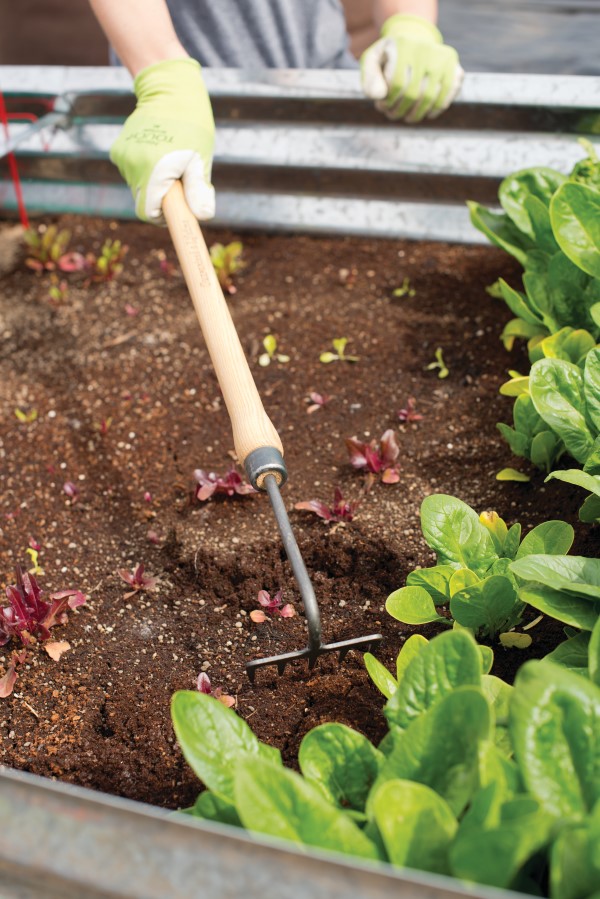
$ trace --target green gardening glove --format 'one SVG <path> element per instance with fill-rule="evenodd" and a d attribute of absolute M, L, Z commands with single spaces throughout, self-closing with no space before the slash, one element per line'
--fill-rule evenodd
<path fill-rule="evenodd" d="M 199 63 L 189 57 L 158 62 L 142 70 L 134 80 L 134 89 L 137 100 L 136 108 L 126 121 L 120 135 L 112 147 L 110 157 L 131 189 L 135 200 L 137 216 L 143 220 L 162 224 L 162 202 L 174 180 L 181 179 L 186 200 L 194 215 L 200 220 L 212 218 L 215 213 L 215 197 L 211 174 L 214 139 L 214 123 L 211 105 L 203 80 Z"/>
<path fill-rule="evenodd" d="M 433 24 L 418 16 L 398 14 L 391 17 L 384 24 L 381 31 L 381 38 L 365 51 L 361 58 L 361 74 L 363 90 L 368 97 L 376 101 L 376 106 L 392 120 L 402 119 L 410 123 L 418 122 L 425 118 L 435 118 L 449 106 L 459 91 L 464 74 L 456 50 L 444 44 L 442 35 Z"/>

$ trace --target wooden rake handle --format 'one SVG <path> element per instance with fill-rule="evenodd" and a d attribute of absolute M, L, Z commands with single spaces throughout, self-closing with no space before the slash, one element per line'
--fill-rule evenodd
<path fill-rule="evenodd" d="M 232 425 L 235 449 L 242 464 L 252 452 L 263 447 L 273 448 L 283 454 L 281 439 L 265 411 L 241 345 L 198 222 L 187 205 L 180 180 L 176 181 L 165 196 L 162 208 L 213 365 L 221 388 Z"/>

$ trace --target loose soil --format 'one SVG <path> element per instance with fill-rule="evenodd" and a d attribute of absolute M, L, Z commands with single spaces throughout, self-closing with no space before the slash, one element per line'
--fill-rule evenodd
<path fill-rule="evenodd" d="M 200 670 L 235 697 L 238 710 L 260 738 L 280 747 L 286 762 L 294 765 L 301 736 L 320 722 L 339 720 L 378 740 L 385 732 L 381 697 L 365 673 L 361 656 L 352 652 L 342 665 L 327 656 L 311 674 L 299 663 L 278 679 L 274 670 L 259 671 L 254 688 L 243 671 L 247 660 L 305 646 L 302 607 L 264 495 L 200 502 L 192 500 L 194 468 L 224 472 L 233 463 L 230 425 L 182 277 L 160 268 L 161 251 L 175 264 L 165 230 L 65 216 L 59 223 L 73 230 L 72 249 L 97 252 L 106 236 L 123 239 L 130 247 L 123 274 L 112 283 L 84 286 L 80 276 L 71 275 L 65 304 L 54 308 L 47 298 L 48 278 L 34 275 L 22 263 L 0 282 L 0 384 L 2 489 L 0 499 L 0 547 L 3 584 L 13 582 L 13 563 L 26 564 L 30 536 L 41 544 L 42 585 L 47 592 L 75 585 L 89 595 L 88 603 L 52 633 L 72 646 L 56 663 L 38 646 L 22 669 L 12 697 L 0 701 L 1 760 L 8 766 L 171 808 L 192 804 L 199 787 L 175 743 L 169 715 L 169 700 L 175 689 L 194 689 Z M 511 419 L 511 401 L 497 394 L 508 368 L 526 368 L 522 350 L 507 354 L 498 338 L 508 310 L 483 290 L 501 274 L 517 283 L 519 268 L 494 249 L 419 243 L 261 235 L 243 237 L 245 262 L 230 307 L 265 405 L 282 437 L 290 474 L 285 500 L 320 603 L 327 640 L 383 632 L 379 658 L 389 666 L 410 631 L 384 613 L 385 598 L 415 566 L 434 562 L 419 528 L 419 504 L 428 493 L 450 492 L 480 510 L 495 509 L 510 523 L 520 520 L 525 530 L 548 518 L 563 517 L 577 526 L 576 552 L 592 552 L 592 533 L 576 525 L 581 494 L 533 470 L 530 484 L 498 483 L 494 474 L 505 465 L 527 466 L 511 457 L 494 424 Z M 374 438 L 390 427 L 396 429 L 401 449 L 401 481 L 395 486 L 376 485 L 363 497 L 354 522 L 336 528 L 293 508 L 295 502 L 315 498 L 331 501 L 337 484 L 350 500 L 361 496 L 363 479 L 348 463 L 344 437 Z M 249 620 L 260 589 L 281 589 L 300 614 L 258 625 Z M 124 599 L 127 587 L 116 572 L 140 562 L 159 579 L 158 590 Z M 260 368 L 257 361 L 265 334 L 273 333 L 291 362 Z M 360 362 L 320 364 L 319 353 L 343 335 Z M 560 629 L 542 624 L 535 629 L 531 657 L 545 654 L 560 638 Z M 495 671 L 509 678 L 526 655 L 496 647 Z M 424 420 L 401 426 L 396 414 L 412 395 Z M 426 369 L 440 346 L 451 374 L 443 381 Z M 315 414 L 306 414 L 310 391 L 331 394 L 332 400 Z M 396 299 L 392 293 L 407 277 L 415 293 Z M 34 423 L 18 423 L 14 409 L 38 412 Z M 66 480 L 79 486 L 75 503 L 62 490 Z M 229 241 L 234 235 L 214 232 L 209 240 Z"/>

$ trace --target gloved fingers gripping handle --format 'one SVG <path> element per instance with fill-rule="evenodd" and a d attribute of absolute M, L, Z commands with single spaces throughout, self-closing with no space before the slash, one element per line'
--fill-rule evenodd
<path fill-rule="evenodd" d="M 199 220 L 213 218 L 215 210 L 215 196 L 211 181 L 211 173 L 214 142 L 214 122 L 209 98 L 202 78 L 200 65 L 193 59 L 175 59 L 159 62 L 141 71 L 133 83 L 138 106 L 125 123 L 121 133 L 111 149 L 111 158 L 132 190 L 136 204 L 136 214 L 143 220 L 163 225 L 162 202 L 174 181 L 182 180 L 187 204 Z"/>

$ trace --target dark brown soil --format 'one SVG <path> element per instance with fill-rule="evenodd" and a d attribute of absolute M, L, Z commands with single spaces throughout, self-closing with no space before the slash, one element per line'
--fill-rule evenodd
<path fill-rule="evenodd" d="M 246 660 L 305 646 L 304 617 L 256 625 L 250 619 L 259 589 L 278 590 L 299 610 L 299 598 L 282 552 L 268 501 L 264 496 L 191 502 L 194 468 L 225 471 L 231 463 L 231 429 L 181 275 L 164 273 L 159 264 L 159 250 L 174 261 L 166 232 L 140 225 L 64 218 L 74 232 L 72 249 L 97 251 L 107 234 L 131 245 L 123 275 L 112 283 L 86 286 L 73 275 L 65 304 L 54 308 L 47 299 L 47 280 L 20 267 L 0 283 L 0 381 L 2 490 L 0 500 L 1 578 L 10 583 L 14 562 L 28 563 L 25 551 L 32 536 L 41 544 L 42 586 L 49 591 L 77 585 L 90 599 L 55 636 L 69 641 L 72 649 L 54 663 L 39 646 L 22 669 L 12 697 L 0 701 L 1 761 L 10 766 L 169 807 L 191 804 L 199 786 L 174 743 L 168 704 L 174 689 L 194 687 L 200 670 L 237 698 L 237 709 L 262 739 L 281 747 L 286 761 L 293 764 L 302 734 L 320 722 L 339 719 L 377 740 L 383 733 L 382 698 L 368 680 L 360 656 L 352 652 L 342 666 L 328 656 L 311 675 L 300 664 L 281 677 L 261 671 L 253 689 L 243 672 Z M 479 510 L 494 508 L 511 523 L 519 519 L 525 528 L 558 516 L 574 522 L 581 497 L 564 484 L 543 485 L 543 475 L 533 471 L 531 484 L 498 483 L 494 474 L 505 465 L 519 465 L 498 436 L 494 423 L 510 418 L 511 401 L 497 395 L 507 369 L 526 366 L 522 352 L 505 353 L 498 336 L 508 312 L 483 289 L 500 275 L 517 278 L 517 268 L 494 249 L 362 240 L 253 236 L 244 238 L 246 269 L 239 275 L 231 309 L 266 406 L 284 441 L 290 476 L 285 492 L 286 506 L 315 497 L 329 501 L 337 484 L 351 500 L 360 496 L 363 480 L 348 464 L 344 437 L 372 438 L 395 427 L 401 447 L 401 481 L 395 486 L 376 485 L 363 499 L 353 524 L 332 528 L 308 514 L 292 511 L 292 521 L 318 594 L 327 639 L 341 639 L 381 630 L 386 638 L 378 656 L 390 665 L 408 632 L 384 612 L 385 598 L 415 566 L 433 562 L 419 530 L 419 505 L 432 491 L 455 494 Z M 127 588 L 116 570 L 140 562 L 160 578 L 157 591 L 123 599 Z M 360 356 L 359 363 L 320 364 L 318 355 L 340 336 L 351 338 L 348 350 Z M 271 331 L 291 363 L 258 367 L 262 338 Z M 525 655 L 496 648 L 496 672 L 510 677 Z M 424 420 L 409 426 L 399 425 L 397 411 L 413 395 Z M 537 627 L 532 655 L 544 655 L 561 632 Z M 426 369 L 439 345 L 451 373 L 445 381 Z M 325 408 L 307 415 L 307 395 L 314 390 L 334 397 Z M 577 552 L 591 551 L 591 533 L 578 529 Z M 408 277 L 416 295 L 394 298 L 393 291 Z M 77 483 L 81 494 L 74 504 L 63 491 L 65 480 Z M 14 409 L 38 412 L 36 422 L 18 423 Z M 158 546 L 147 538 L 149 529 L 160 534 Z M 97 428 L 112 418 L 105 435 Z"/>

